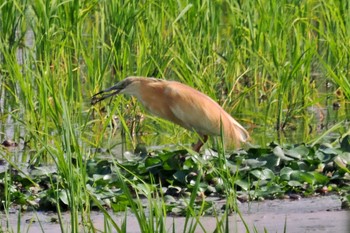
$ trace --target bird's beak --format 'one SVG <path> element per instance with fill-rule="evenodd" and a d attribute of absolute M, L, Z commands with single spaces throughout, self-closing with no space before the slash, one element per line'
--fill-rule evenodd
<path fill-rule="evenodd" d="M 112 87 L 101 91 L 93 95 L 91 99 L 91 104 L 93 105 L 99 102 L 104 100 L 105 99 L 118 94 L 123 88 L 120 84 L 120 83 L 115 84 L 117 85 L 112 86 Z M 110 92 L 112 93 L 107 93 Z"/>

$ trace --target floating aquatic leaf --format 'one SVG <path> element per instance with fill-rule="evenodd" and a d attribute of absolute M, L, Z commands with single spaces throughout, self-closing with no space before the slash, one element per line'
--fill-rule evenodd
<path fill-rule="evenodd" d="M 68 201 L 67 191 L 65 190 L 61 190 L 63 191 L 59 191 L 59 197 L 60 201 L 61 201 L 66 205 L 68 206 L 69 202 Z"/>
<path fill-rule="evenodd" d="M 232 162 L 231 161 L 227 161 L 226 164 L 227 168 L 230 170 L 231 174 L 235 174 L 237 172 L 238 168 L 238 166 Z"/>
<path fill-rule="evenodd" d="M 188 208 L 184 207 L 175 207 L 173 208 L 172 208 L 171 212 L 175 215 L 180 216 L 186 213 L 186 209 Z"/>
<path fill-rule="evenodd" d="M 164 197 L 164 201 L 167 203 L 175 203 L 178 201 L 171 195 L 165 195 Z"/>
<path fill-rule="evenodd" d="M 294 148 L 293 147 L 293 151 L 297 152 L 298 153 L 303 157 L 307 156 L 308 154 L 309 156 L 310 150 L 311 148 L 306 146 L 306 145 L 303 144 L 298 146 Z"/>
<path fill-rule="evenodd" d="M 289 162 L 288 163 L 288 167 L 292 168 L 294 170 L 305 171 L 310 169 L 310 165 L 307 163 L 303 161 L 294 160 Z"/>
<path fill-rule="evenodd" d="M 145 167 L 148 169 L 161 168 L 162 166 L 162 160 L 158 157 L 148 157 L 145 161 Z"/>
<path fill-rule="evenodd" d="M 295 180 L 292 180 L 288 182 L 288 185 L 292 187 L 301 187 L 302 186 L 302 182 L 301 184 L 300 182 Z"/>
<path fill-rule="evenodd" d="M 272 179 L 275 177 L 274 173 L 269 169 L 263 169 L 262 171 L 258 170 L 255 170 L 251 171 L 251 175 L 252 174 L 257 178 L 261 180 Z"/>
<path fill-rule="evenodd" d="M 291 157 L 295 159 L 299 159 L 299 160 L 301 159 L 301 155 L 297 150 L 291 149 L 290 150 L 286 150 L 284 151 L 286 156 Z"/>
<path fill-rule="evenodd" d="M 286 156 L 285 155 L 285 154 L 283 150 L 280 146 L 276 146 L 273 150 L 273 154 L 280 158 L 281 159 L 287 161 L 289 161 L 293 160 L 293 159 Z"/>
<path fill-rule="evenodd" d="M 350 152 L 344 152 L 338 155 L 344 160 L 347 165 L 349 165 L 350 163 Z"/>
<path fill-rule="evenodd" d="M 346 210 L 350 210 L 350 194 L 349 194 L 347 195 L 346 195 L 343 197 L 341 201 L 342 201 L 341 208 Z"/>
<path fill-rule="evenodd" d="M 312 174 L 315 179 L 317 183 L 318 184 L 322 184 L 324 185 L 328 183 L 329 182 L 329 178 L 326 176 L 318 172 L 314 171 L 315 172 L 310 172 L 310 174 Z"/>
<path fill-rule="evenodd" d="M 30 175 L 33 177 L 42 176 L 48 176 L 54 173 L 56 173 L 56 169 L 52 167 L 44 166 L 42 167 L 36 167 L 30 171 Z"/>
<path fill-rule="evenodd" d="M 319 151 L 323 153 L 328 155 L 332 155 L 334 156 L 340 153 L 339 152 L 337 149 L 329 147 L 325 148 L 319 148 Z"/>
<path fill-rule="evenodd" d="M 282 192 L 281 187 L 281 186 L 275 183 L 269 184 L 270 185 L 266 185 L 262 187 L 261 188 L 261 195 L 265 196 L 269 196 L 278 194 L 278 193 Z"/>
<path fill-rule="evenodd" d="M 345 170 L 347 169 L 347 160 L 343 159 L 343 157 L 341 156 L 336 156 L 334 160 L 335 163 L 341 168 Z"/>
<path fill-rule="evenodd" d="M 261 167 L 265 165 L 266 163 L 266 161 L 261 161 L 254 159 L 247 159 L 242 161 L 242 165 L 244 165 L 250 167 L 252 169 Z"/>
<path fill-rule="evenodd" d="M 173 156 L 173 157 L 168 158 L 168 159 L 163 162 L 163 169 L 166 170 L 180 170 L 181 168 L 179 161 L 179 158 L 177 158 Z"/>
<path fill-rule="evenodd" d="M 139 182 L 136 186 L 137 190 L 144 194 L 145 195 L 147 195 L 151 193 L 152 192 L 151 189 L 150 184 L 140 183 Z"/>
<path fill-rule="evenodd" d="M 114 202 L 110 204 L 110 206 L 114 212 L 122 212 L 122 211 L 124 212 L 128 207 L 128 203 L 126 202 Z"/>
<path fill-rule="evenodd" d="M 350 152 L 350 135 L 346 135 L 342 140 L 340 144 L 342 150 L 346 152 Z"/>
<path fill-rule="evenodd" d="M 276 167 L 280 165 L 281 159 L 273 154 L 271 153 L 268 154 L 263 156 L 257 159 L 260 161 L 264 161 L 267 163 L 264 166 L 266 167 L 274 170 Z"/>
<path fill-rule="evenodd" d="M 280 172 L 280 176 L 282 180 L 290 180 L 290 176 L 293 172 L 294 170 L 289 167 L 283 167 Z"/>
<path fill-rule="evenodd" d="M 306 195 L 326 189 L 329 193 L 332 189 L 338 192 L 347 192 L 350 178 L 349 167 L 350 153 L 343 150 L 347 144 L 341 146 L 333 144 L 326 144 L 310 146 L 302 144 L 295 147 L 286 145 L 284 149 L 275 143 L 272 148 L 253 148 L 244 153 L 234 153 L 229 157 L 219 154 L 203 159 L 197 152 L 189 155 L 184 150 L 178 151 L 149 151 L 149 156 L 143 159 L 127 160 L 122 160 L 116 164 L 107 159 L 86 160 L 87 179 L 86 190 L 96 197 L 97 203 L 91 203 L 90 206 L 103 206 L 110 207 L 115 211 L 123 211 L 130 207 L 130 201 L 124 196 L 122 187 L 124 180 L 131 193 L 150 195 L 161 186 L 163 193 L 169 197 L 176 197 L 166 203 L 165 211 L 169 212 L 177 206 L 181 213 L 180 203 L 183 197 L 189 198 L 194 188 L 206 195 L 226 194 L 236 188 L 239 194 L 248 196 L 252 199 L 271 197 L 275 197 L 287 192 Z M 17 204 L 27 204 L 34 198 L 38 198 L 39 209 L 54 210 L 59 205 L 66 208 L 68 204 L 67 193 L 63 190 L 51 189 L 52 183 L 61 182 L 64 187 L 65 185 L 60 178 L 61 174 L 56 174 L 54 171 L 39 167 L 33 168 L 29 174 L 15 170 L 0 173 L 0 196 L 4 196 L 1 192 L 2 182 L 7 175 L 12 174 L 12 180 L 15 184 L 10 187 L 11 201 Z M 195 211 L 199 211 L 200 202 L 193 206 Z M 41 186 L 34 190 L 35 182 Z M 212 211 L 209 203 L 206 212 Z M 25 191 L 20 194 L 17 190 Z M 61 192 L 65 194 L 61 199 Z M 198 178 L 200 170 L 202 175 Z M 56 200 L 60 201 L 57 205 Z"/>
<path fill-rule="evenodd" d="M 178 150 L 174 151 L 169 151 L 164 153 L 158 154 L 159 158 L 163 161 L 167 161 L 168 159 L 173 158 L 179 155 L 186 155 L 187 153 L 187 151 L 185 150 Z"/>
<path fill-rule="evenodd" d="M 299 171 L 295 171 L 291 173 L 290 178 L 292 180 L 298 181 L 301 182 L 305 182 L 311 184 L 313 184 L 315 181 L 315 179 L 313 175 L 307 172 Z"/>
<path fill-rule="evenodd" d="M 331 156 L 330 154 L 326 154 L 320 151 L 316 151 L 315 154 L 315 155 L 321 162 L 325 162 L 330 160 Z"/>
<path fill-rule="evenodd" d="M 173 175 L 174 179 L 180 182 L 181 183 L 185 184 L 186 182 L 186 176 L 187 176 L 189 172 L 185 170 L 178 170 L 180 171 L 176 171 Z"/>
<path fill-rule="evenodd" d="M 263 148 L 259 147 L 257 148 L 249 148 L 249 150 L 247 151 L 250 158 L 258 158 L 262 155 L 268 154 L 270 152 L 270 148 Z"/>
<path fill-rule="evenodd" d="M 199 191 L 201 192 L 205 192 L 207 189 L 209 185 L 207 184 L 209 183 L 204 182 L 200 182 L 199 187 Z"/>
<path fill-rule="evenodd" d="M 206 188 L 205 192 L 206 194 L 207 195 L 211 193 L 217 193 L 222 192 L 219 190 L 223 190 L 219 188 L 221 187 L 220 186 L 216 186 L 208 185 Z"/>

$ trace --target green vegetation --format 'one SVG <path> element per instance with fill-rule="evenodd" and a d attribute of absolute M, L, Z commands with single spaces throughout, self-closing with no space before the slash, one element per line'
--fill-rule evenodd
<path fill-rule="evenodd" d="M 118 211 L 131 210 L 137 217 L 142 232 L 165 232 L 164 222 L 168 212 L 188 217 L 184 232 L 193 232 L 201 227 L 199 216 L 209 213 L 217 217 L 218 232 L 228 232 L 226 222 L 231 211 L 238 211 L 235 200 L 242 195 L 249 199 L 274 198 L 290 193 L 309 196 L 317 192 L 338 192 L 347 204 L 350 200 L 349 179 L 349 122 L 350 6 L 346 1 L 326 0 L 300 1 L 231 1 L 227 0 L 179 1 L 86 1 L 2 0 L 0 4 L 0 136 L 1 142 L 10 139 L 19 144 L 0 150 L 0 201 L 6 216 L 10 206 L 17 205 L 21 208 L 56 210 L 62 231 L 66 231 L 60 211 L 70 210 L 71 232 L 79 232 L 82 219 L 87 230 L 93 231 L 90 210 L 96 208 L 103 212 L 110 227 L 119 232 L 126 232 L 125 225 L 119 225 L 112 220 L 107 209 Z M 220 147 L 220 140 L 212 139 L 208 146 L 219 150 L 208 157 L 187 152 L 189 145 L 197 136 L 171 124 L 148 115 L 133 98 L 119 97 L 102 105 L 90 106 L 90 98 L 96 92 L 130 75 L 150 76 L 183 82 L 211 96 L 248 129 L 252 136 L 252 142 L 245 150 L 226 152 Z M 228 202 L 221 214 L 205 199 L 198 201 L 198 194 L 223 196 Z M 145 149 L 140 141 L 149 146 L 171 145 L 174 149 Z M 187 209 L 176 208 L 182 199 Z M 133 155 L 124 152 L 135 148 L 137 152 Z"/>

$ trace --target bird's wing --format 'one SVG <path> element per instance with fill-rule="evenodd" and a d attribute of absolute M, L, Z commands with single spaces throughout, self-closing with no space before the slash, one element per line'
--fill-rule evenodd
<path fill-rule="evenodd" d="M 169 108 L 174 115 L 180 123 L 180 125 L 188 129 L 197 131 L 199 133 L 205 135 L 220 135 L 220 127 L 217 126 L 220 124 L 220 117 L 216 115 L 220 114 L 221 108 L 218 104 L 207 96 L 200 92 L 192 88 L 177 82 L 170 82 L 167 86 L 165 90 L 166 94 L 169 98 Z"/>
<path fill-rule="evenodd" d="M 193 130 L 203 135 L 221 135 L 221 128 L 222 128 L 226 139 L 231 141 L 230 143 L 237 145 L 241 142 L 245 142 L 249 136 L 247 131 L 218 104 L 209 97 L 198 91 L 192 88 L 179 83 L 174 82 L 169 84 L 165 90 L 169 100 L 169 109 L 177 120 L 178 124 L 188 129 Z"/>

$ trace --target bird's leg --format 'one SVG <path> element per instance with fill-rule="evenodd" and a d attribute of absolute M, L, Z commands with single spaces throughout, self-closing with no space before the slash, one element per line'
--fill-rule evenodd
<path fill-rule="evenodd" d="M 197 152 L 199 152 L 199 151 L 204 144 L 208 140 L 208 136 L 207 135 L 203 135 L 202 138 L 199 139 L 197 143 L 193 146 L 193 150 Z"/>

